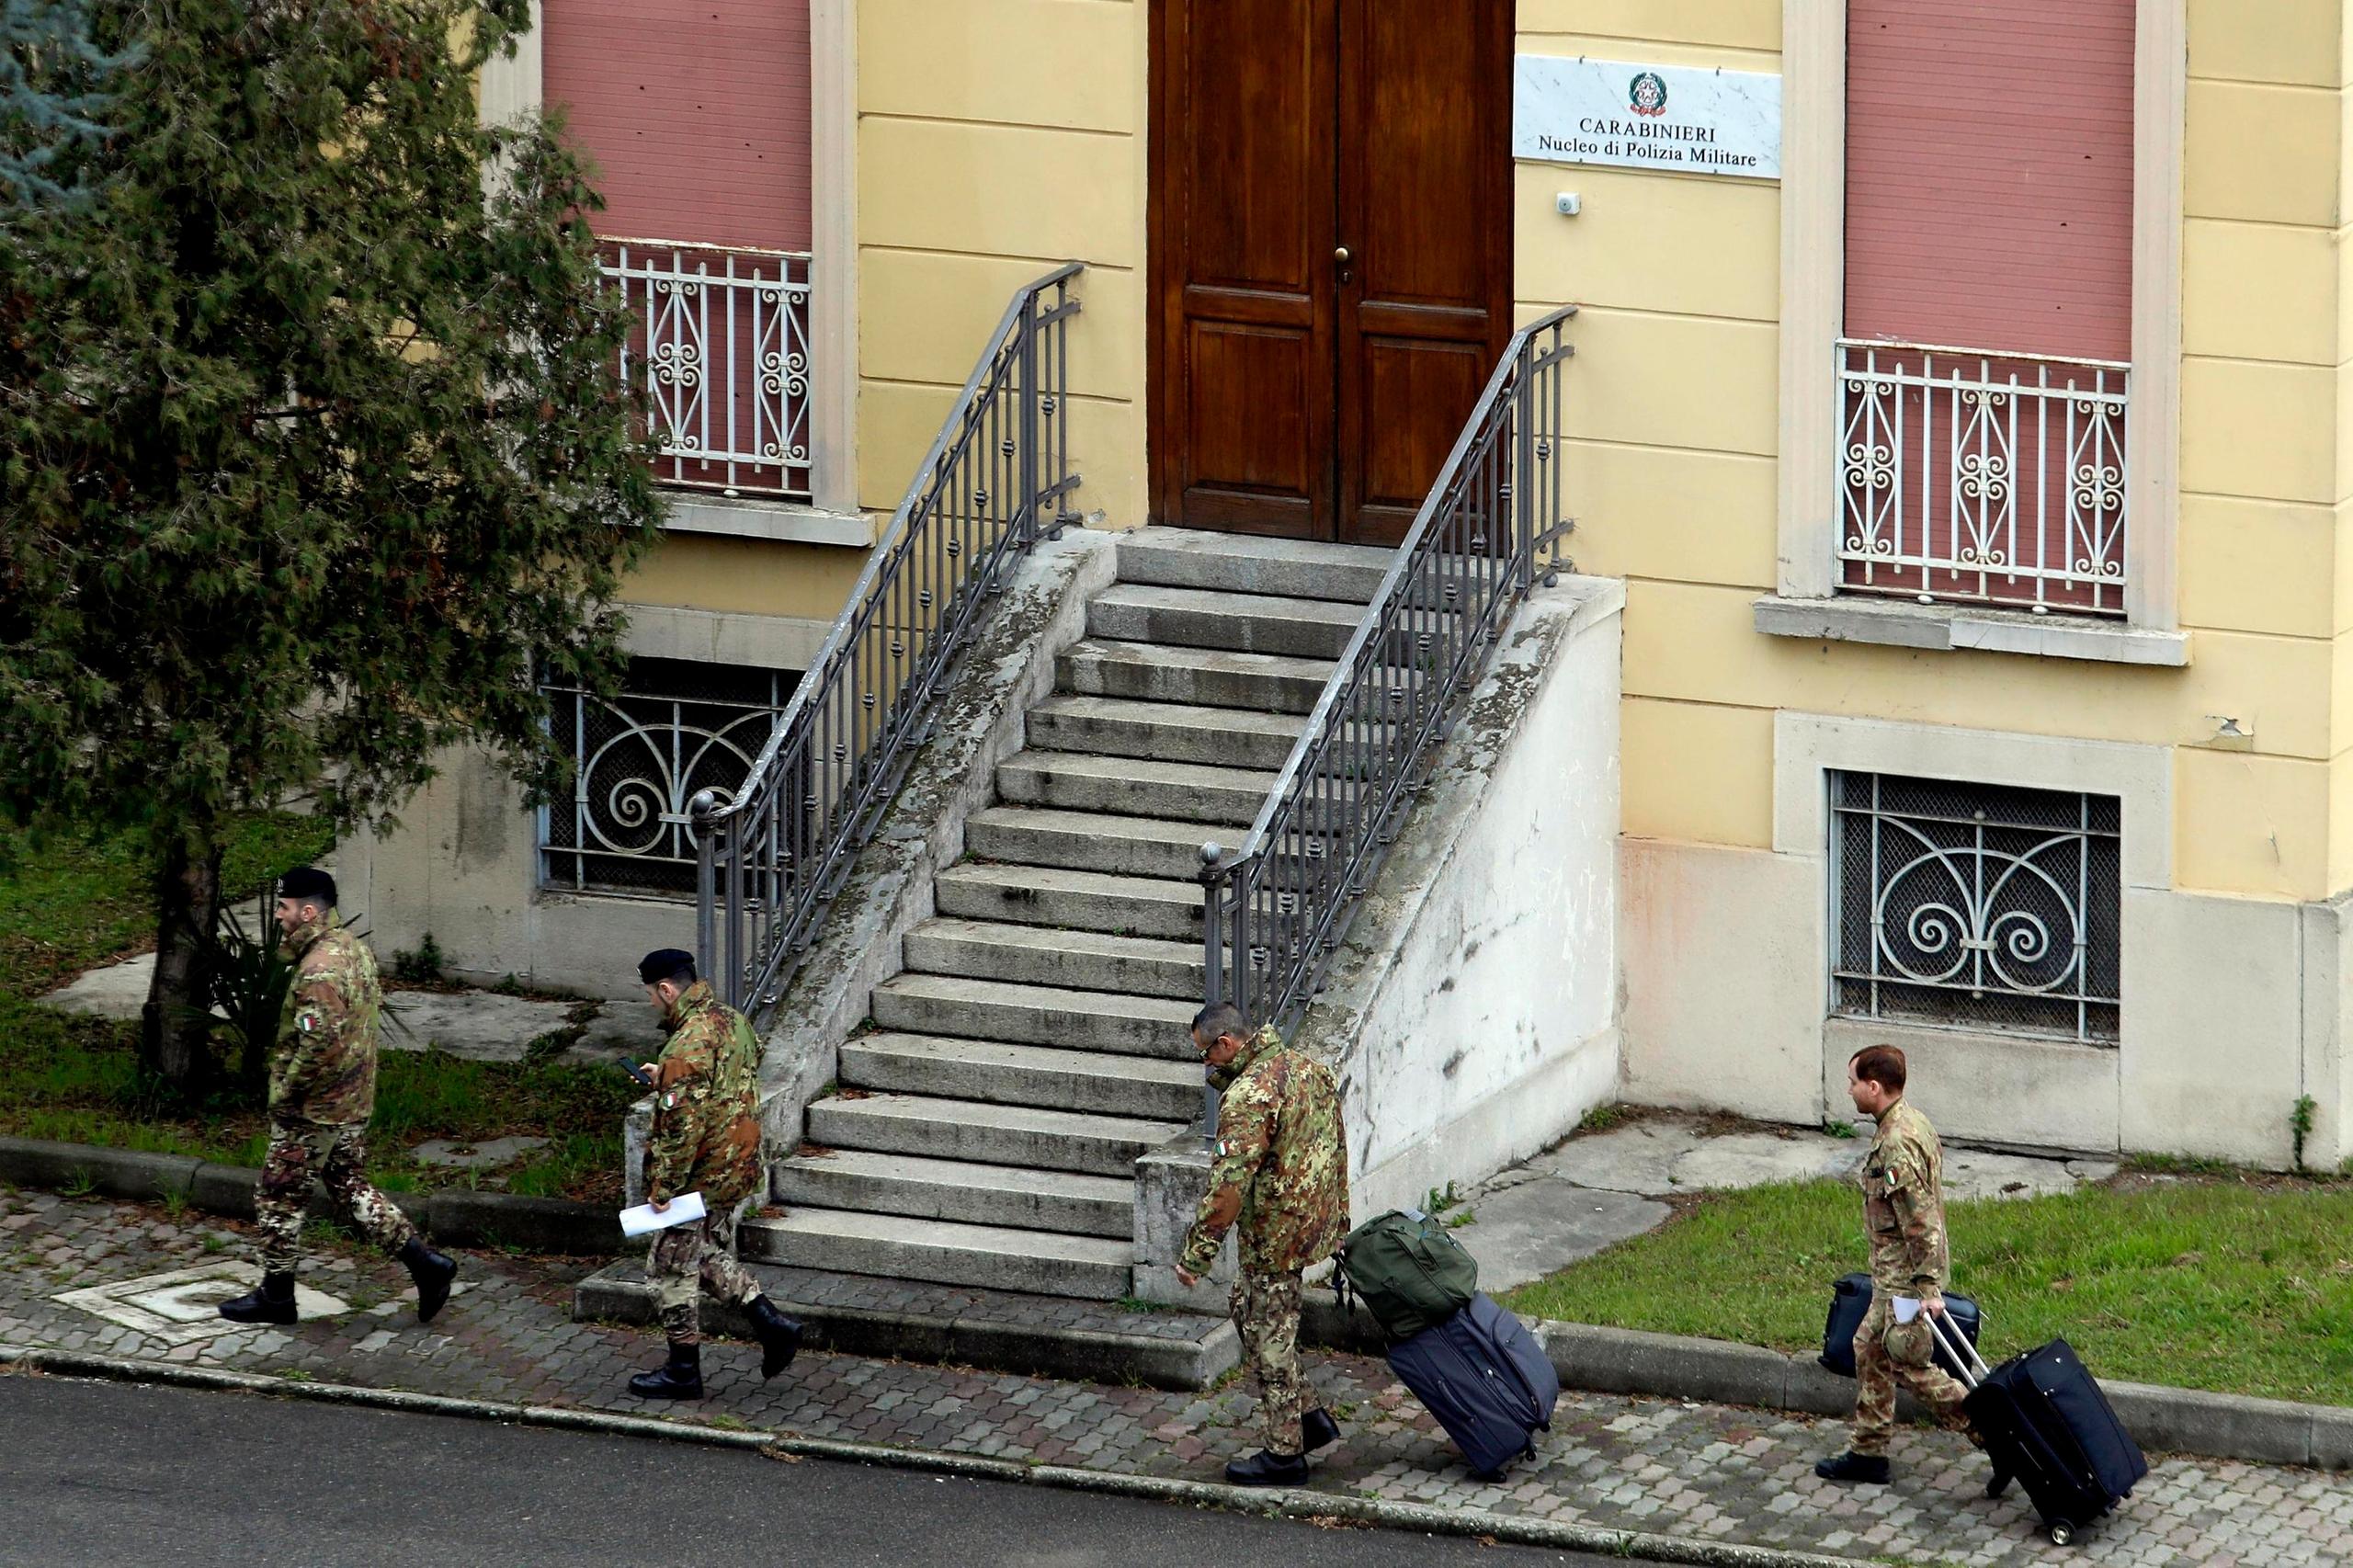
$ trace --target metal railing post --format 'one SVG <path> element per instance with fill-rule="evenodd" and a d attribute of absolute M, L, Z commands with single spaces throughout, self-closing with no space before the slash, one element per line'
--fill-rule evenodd
<path fill-rule="evenodd" d="M 1020 390 L 1017 420 L 1018 463 L 1022 549 L 1026 551 L 1034 546 L 1039 536 L 1039 456 L 1040 397 L 1038 382 L 1039 369 L 1037 305 L 1040 301 L 1034 299 L 1024 302 L 1020 325 L 1018 348 Z"/>
<path fill-rule="evenodd" d="M 1533 334 L 1523 340 L 1511 404 L 1517 437 L 1512 495 L 1518 590 L 1523 595 L 1532 590 L 1535 574 L 1534 550 L 1536 486 L 1534 483 L 1535 456 L 1534 407 L 1536 345 Z M 1499 624 L 1494 629 L 1499 635 L 1503 629 Z"/>
<path fill-rule="evenodd" d="M 719 805 L 715 792 L 705 789 L 692 797 L 688 813 L 698 845 L 698 879 L 696 956 L 699 974 L 708 978 L 716 974 L 715 934 L 717 885 L 714 845 L 715 832 L 710 819 Z"/>
<path fill-rule="evenodd" d="M 1200 877 L 1204 892 L 1204 1006 L 1213 1006 L 1224 999 L 1222 901 L 1225 876 L 1217 865 L 1222 850 L 1213 842 L 1204 843 L 1199 851 L 1203 868 Z M 1221 1096 L 1209 1077 L 1210 1068 L 1204 1062 L 1203 1102 L 1199 1131 L 1205 1143 L 1213 1144 L 1217 1137 Z"/>

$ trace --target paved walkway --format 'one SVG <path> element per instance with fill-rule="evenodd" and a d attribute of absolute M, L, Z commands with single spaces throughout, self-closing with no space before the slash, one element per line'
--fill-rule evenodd
<path fill-rule="evenodd" d="M 1809 1467 L 1844 1437 L 1839 1426 L 1743 1409 L 1569 1393 L 1537 1458 L 1491 1484 L 1472 1480 L 1428 1416 L 1375 1359 L 1318 1355 L 1310 1374 L 1347 1426 L 1346 1438 L 1317 1466 L 1313 1485 L 1335 1492 L 1897 1562 L 1991 1564 L 2052 1562 L 2214 1568 L 2353 1562 L 2353 1476 L 2166 1458 L 2121 1512 L 2064 1552 L 2047 1546 L 2018 1500 L 1985 1501 L 1983 1462 L 1960 1440 L 1921 1430 L 1898 1437 L 1899 1484 L 1847 1491 L 1824 1487 Z M 208 1304 L 235 1288 L 224 1279 L 153 1282 L 149 1277 L 242 1263 L 245 1240 L 237 1228 L 155 1208 L 27 1192 L 0 1194 L 0 1341 L 465 1397 L 647 1413 L 620 1390 L 623 1374 L 659 1353 L 647 1332 L 570 1321 L 571 1290 L 586 1266 L 468 1253 L 462 1291 L 433 1326 L 416 1325 L 400 1294 L 406 1278 L 390 1261 L 340 1248 L 318 1259 L 304 1282 L 344 1310 L 288 1330 L 212 1330 Z M 750 1346 L 717 1343 L 705 1352 L 711 1397 L 684 1415 L 800 1435 L 1210 1481 L 1244 1439 L 1250 1400 L 1235 1384 L 1208 1394 L 1171 1393 L 833 1355 L 806 1354 L 788 1375 L 762 1384 Z M 78 1290 L 88 1306 L 57 1300 Z"/>

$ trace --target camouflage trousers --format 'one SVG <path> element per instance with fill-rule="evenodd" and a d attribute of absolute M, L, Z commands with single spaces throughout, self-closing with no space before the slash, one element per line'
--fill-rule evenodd
<path fill-rule="evenodd" d="M 1893 1429 L 1898 1384 L 1908 1390 L 1937 1424 L 1949 1430 L 1967 1431 L 1970 1426 L 1961 1405 L 1967 1390 L 1933 1362 L 1934 1337 L 1925 1313 L 1907 1325 L 1893 1323 L 1890 1291 L 1881 1289 L 1852 1342 L 1857 1368 L 1857 1400 L 1849 1434 L 1852 1451 L 1866 1456 L 1884 1456 Z"/>
<path fill-rule="evenodd" d="M 1310 1403 L 1310 1392 L 1302 1369 L 1297 1348 L 1302 1290 L 1301 1271 L 1240 1274 L 1230 1295 L 1230 1312 L 1240 1337 L 1244 1365 L 1256 1382 L 1259 1392 L 1257 1419 L 1264 1449 L 1281 1456 L 1302 1453 L 1302 1418 Z"/>
<path fill-rule="evenodd" d="M 697 1222 L 677 1225 L 658 1233 L 649 1253 L 646 1273 L 657 1294 L 658 1318 L 669 1341 L 680 1345 L 699 1344 L 699 1292 L 707 1291 L 717 1300 L 740 1305 L 748 1303 L 764 1293 L 758 1282 L 734 1257 L 738 1210 L 733 1207 Z"/>
<path fill-rule="evenodd" d="M 289 1120 L 273 1120 L 269 1143 L 256 1199 L 260 1259 L 267 1273 L 291 1273 L 300 1262 L 301 1234 L 314 1177 L 324 1186 L 335 1213 L 378 1246 L 393 1253 L 418 1236 L 415 1227 L 392 1202 L 366 1180 L 365 1127 L 359 1125 L 332 1126 Z"/>

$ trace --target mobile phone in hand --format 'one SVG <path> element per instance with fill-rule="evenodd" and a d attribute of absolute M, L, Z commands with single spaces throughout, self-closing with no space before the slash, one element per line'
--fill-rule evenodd
<path fill-rule="evenodd" d="M 651 1088 L 655 1085 L 652 1073 L 633 1060 L 625 1058 L 619 1062 L 620 1069 L 644 1086 Z"/>

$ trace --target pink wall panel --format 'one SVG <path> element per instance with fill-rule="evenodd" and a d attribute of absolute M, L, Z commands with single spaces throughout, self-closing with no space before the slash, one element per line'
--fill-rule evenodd
<path fill-rule="evenodd" d="M 2121 360 L 2130 358 L 2133 0 L 1848 0 L 1845 335 Z"/>
<path fill-rule="evenodd" d="M 809 0 L 544 0 L 543 85 L 549 106 L 564 105 L 574 138 L 594 156 L 608 207 L 596 226 L 604 234 L 682 240 L 701 244 L 807 249 L 811 234 Z"/>

